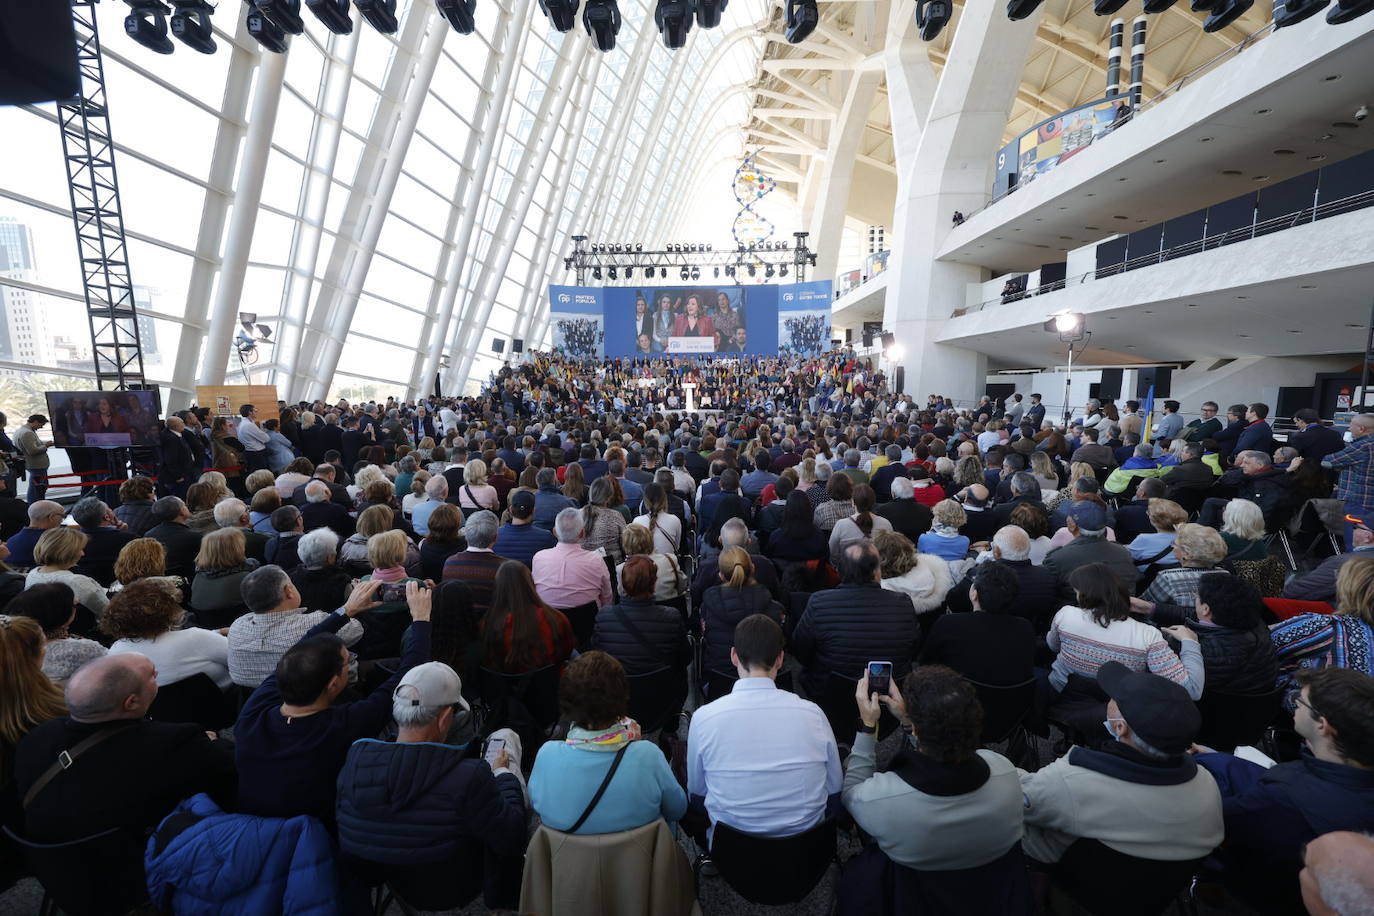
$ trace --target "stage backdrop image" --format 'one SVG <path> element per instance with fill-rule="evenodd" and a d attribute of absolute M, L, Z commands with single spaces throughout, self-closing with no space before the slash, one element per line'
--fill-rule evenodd
<path fill-rule="evenodd" d="M 625 356 L 661 354 L 671 355 L 817 353 L 829 346 L 831 289 L 830 280 L 788 285 L 641 287 L 582 287 L 550 286 L 549 294 L 555 351 L 574 357 Z"/>

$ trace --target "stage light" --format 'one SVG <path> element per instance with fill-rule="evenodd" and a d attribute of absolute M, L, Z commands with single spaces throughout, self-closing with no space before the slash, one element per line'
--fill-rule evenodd
<path fill-rule="evenodd" d="M 695 7 L 695 13 L 698 26 L 708 29 L 717 27 L 721 20 L 722 14 L 728 4 L 728 0 L 696 0 Z"/>
<path fill-rule="evenodd" d="M 583 9 L 582 21 L 587 33 L 591 36 L 600 51 L 609 52 L 615 48 L 617 35 L 622 23 L 621 14 L 614 0 L 587 0 Z"/>
<path fill-rule="evenodd" d="M 1143 11 L 1147 14 L 1155 15 L 1164 12 L 1175 4 L 1178 0 L 1144 0 L 1143 5 Z"/>
<path fill-rule="evenodd" d="M 377 31 L 384 34 L 394 34 L 398 29 L 398 21 L 396 15 L 396 0 L 354 0 L 354 4 L 365 20 Z"/>
<path fill-rule="evenodd" d="M 1337 0 L 1337 4 L 1328 12 L 1326 17 L 1328 24 L 1343 24 L 1369 12 L 1374 9 L 1374 0 Z"/>
<path fill-rule="evenodd" d="M 1127 0 L 1094 0 L 1093 12 L 1098 16 L 1104 16 L 1111 15 L 1117 12 L 1126 5 Z"/>
<path fill-rule="evenodd" d="M 1223 0 L 1192 0 L 1190 9 L 1194 12 L 1210 12 L 1219 6 Z"/>
<path fill-rule="evenodd" d="M 269 339 L 272 333 L 271 328 L 263 324 L 256 324 L 255 326 L 260 337 L 265 341 Z"/>
<path fill-rule="evenodd" d="M 248 312 L 240 312 L 238 317 L 241 325 L 246 332 L 250 334 L 255 330 L 254 326 L 257 319 L 257 314 Z"/>
<path fill-rule="evenodd" d="M 748 275 L 752 278 L 757 276 L 757 272 L 756 265 L 752 263 L 748 265 Z"/>
<path fill-rule="evenodd" d="M 1007 7 L 1007 14 L 1008 18 L 1014 21 L 1018 21 L 1032 15 L 1044 0 L 1009 0 Z"/>
<path fill-rule="evenodd" d="M 345 35 L 351 34 L 353 26 L 349 10 L 349 0 L 305 0 L 306 5 L 321 23 L 330 31 L 336 34 Z"/>
<path fill-rule="evenodd" d="M 643 251 L 643 247 L 642 243 L 636 243 L 635 248 L 636 253 L 639 253 Z"/>
<path fill-rule="evenodd" d="M 1286 0 L 1286 2 L 1274 4 L 1273 13 L 1274 29 L 1279 29 L 1299 23 L 1321 11 L 1329 5 L 1330 0 Z"/>
<path fill-rule="evenodd" d="M 540 0 L 539 6 L 557 32 L 565 33 L 571 30 L 575 24 L 577 11 L 577 0 Z"/>
<path fill-rule="evenodd" d="M 1249 10 L 1253 5 L 1254 0 L 1224 0 L 1214 10 L 1203 23 L 1203 31 L 1210 33 L 1215 32 L 1229 25 Z"/>
<path fill-rule="evenodd" d="M 599 282 L 602 278 L 602 271 L 600 267 L 593 267 L 593 278 Z"/>
<path fill-rule="evenodd" d="M 300 14 L 301 0 L 254 0 L 250 7 L 254 7 L 283 32 L 289 34 L 302 34 L 304 30 L 304 23 Z"/>
<path fill-rule="evenodd" d="M 632 279 L 634 270 L 633 266 L 626 266 L 624 270 L 624 275 L 626 280 Z"/>
<path fill-rule="evenodd" d="M 612 265 L 608 269 L 608 275 L 610 281 L 617 281 L 617 270 L 616 266 Z"/>
<path fill-rule="evenodd" d="M 246 19 L 246 26 L 249 33 L 261 46 L 275 53 L 285 53 L 287 49 L 286 34 L 282 28 L 259 10 L 253 7 L 249 7 Z"/>
<path fill-rule="evenodd" d="M 788 267 L 785 263 L 779 267 L 779 272 L 781 277 L 787 277 L 788 273 Z"/>
<path fill-rule="evenodd" d="M 680 277 L 683 282 L 687 281 L 690 275 L 688 267 L 687 268 L 685 265 L 680 268 Z"/>
<path fill-rule="evenodd" d="M 471 34 L 475 29 L 475 0 L 436 0 L 436 7 L 449 23 L 451 27 L 456 33 L 464 35 Z"/>
<path fill-rule="evenodd" d="M 766 265 L 765 272 L 765 277 L 769 279 L 773 278 L 775 274 L 775 269 L 774 265 L 770 263 Z"/>
<path fill-rule="evenodd" d="M 819 19 L 819 15 L 816 0 L 786 0 L 786 29 L 785 36 L 787 41 L 792 44 L 798 44 L 807 39 L 817 26 Z"/>
<path fill-rule="evenodd" d="M 666 279 L 667 275 L 667 270 L 666 266 L 661 266 L 659 269 L 659 274 L 661 279 Z"/>
<path fill-rule="evenodd" d="M 888 359 L 895 362 L 901 360 L 905 354 L 905 348 L 899 343 L 893 343 L 887 348 L 886 353 Z"/>
<path fill-rule="evenodd" d="M 1065 340 L 1081 338 L 1083 334 L 1084 318 L 1083 314 L 1068 311 L 1064 311 L 1051 316 L 1049 320 L 1045 322 L 1045 330 L 1058 334 Z"/>
<path fill-rule="evenodd" d="M 128 0 L 131 9 L 124 21 L 125 33 L 139 44 L 148 49 L 160 54 L 171 54 L 174 50 L 174 45 L 168 33 L 167 14 L 171 9 L 158 0 Z"/>
<path fill-rule="evenodd" d="M 204 0 L 172 0 L 177 11 L 171 16 L 170 27 L 171 34 L 189 47 L 203 54 L 213 54 L 216 49 L 210 17 L 214 9 Z"/>
<path fill-rule="evenodd" d="M 698 266 L 693 266 L 691 270 L 691 280 L 696 281 L 700 279 L 700 270 Z"/>

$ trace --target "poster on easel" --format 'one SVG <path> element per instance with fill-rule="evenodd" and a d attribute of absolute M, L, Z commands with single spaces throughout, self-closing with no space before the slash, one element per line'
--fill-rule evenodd
<path fill-rule="evenodd" d="M 277 414 L 278 393 L 275 385 L 208 385 L 196 387 L 196 402 L 198 406 L 209 408 L 213 416 L 223 416 L 238 417 L 241 405 L 251 404 L 259 410 L 259 420 L 274 418 Z"/>

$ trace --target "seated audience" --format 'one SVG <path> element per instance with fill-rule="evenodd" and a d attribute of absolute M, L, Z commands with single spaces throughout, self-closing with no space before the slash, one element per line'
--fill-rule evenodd
<path fill-rule="evenodd" d="M 702 642 L 702 667 L 708 672 L 733 673 L 734 667 L 730 659 L 730 650 L 733 644 L 735 627 L 746 617 L 756 614 L 763 614 L 781 625 L 786 617 L 786 611 L 772 596 L 768 589 L 756 580 L 753 560 L 743 547 L 731 546 L 723 550 L 718 560 L 717 583 L 705 589 L 699 609 Z"/>
<path fill-rule="evenodd" d="M 76 566 L 77 571 L 94 579 L 107 588 L 114 582 L 113 564 L 123 546 L 135 538 L 104 502 L 95 497 L 84 497 L 71 508 L 71 517 L 88 539 L 79 562 Z"/>
<path fill-rule="evenodd" d="M 252 530 L 271 535 L 275 531 L 271 524 L 271 515 L 283 505 L 282 499 L 274 488 L 266 487 L 255 492 L 250 502 L 249 520 Z"/>
<path fill-rule="evenodd" d="M 575 509 L 564 509 L 557 516 L 554 529 L 559 544 L 535 555 L 531 565 L 534 586 L 550 605 L 561 610 L 568 610 L 593 603 L 599 607 L 612 603 L 610 572 L 602 556 L 583 548 L 585 525 L 583 511 Z"/>
<path fill-rule="evenodd" d="M 88 541 L 88 535 L 75 528 L 65 526 L 45 530 L 33 550 L 34 567 L 25 575 L 26 589 L 49 583 L 62 583 L 72 589 L 77 603 L 98 618 L 108 603 L 105 587 L 93 578 L 75 571 Z"/>
<path fill-rule="evenodd" d="M 463 533 L 467 545 L 465 550 L 450 555 L 443 565 L 443 579 L 461 581 L 471 589 L 478 615 L 482 614 L 490 604 L 496 573 L 506 560 L 493 550 L 498 543 L 498 517 L 488 510 L 480 510 L 471 514 L 466 520 Z"/>
<path fill-rule="evenodd" d="M 1097 682 L 1108 698 L 1105 724 L 1112 740 L 1100 750 L 1075 745 L 1065 756 L 1034 773 L 1021 772 L 1025 828 L 1021 846 L 1029 857 L 1046 864 L 1057 863 L 1074 843 L 1086 840 L 1097 842 L 1118 853 L 1155 861 L 1200 861 L 1221 844 L 1224 834 L 1222 800 L 1214 778 L 1187 754 L 1202 720 L 1188 692 L 1171 680 L 1109 660 L 1097 674 Z"/>
<path fill-rule="evenodd" d="M 954 499 L 945 499 L 935 505 L 933 512 L 933 528 L 920 536 L 916 548 L 923 554 L 934 556 L 949 562 L 961 562 L 967 557 L 971 539 L 960 533 L 960 529 L 967 523 L 967 516 L 962 505 Z"/>
<path fill-rule="evenodd" d="M 203 533 L 189 528 L 191 513 L 187 503 L 173 495 L 157 499 L 151 511 L 155 526 L 148 531 L 147 536 L 160 542 L 166 550 L 166 574 L 182 577 L 188 581 L 194 576 L 196 559 L 200 550 Z"/>
<path fill-rule="evenodd" d="M 357 518 L 355 533 L 346 538 L 339 548 L 338 563 L 351 570 L 361 571 L 369 567 L 368 546 L 372 537 L 394 530 L 392 509 L 384 505 L 373 505 L 362 511 Z M 421 570 L 421 560 L 419 550 L 407 538 L 402 565 L 409 575 L 417 575 Z"/>
<path fill-rule="evenodd" d="M 624 590 L 623 571 L 628 560 L 637 556 L 648 559 L 654 564 L 656 575 L 652 598 L 659 602 L 678 602 L 685 609 L 685 595 L 688 590 L 688 582 L 674 555 L 654 551 L 656 546 L 648 528 L 638 524 L 630 524 L 622 531 L 622 547 L 627 560 L 616 567 L 616 580 L 623 595 Z M 715 563 L 714 559 L 705 562 Z"/>
<path fill-rule="evenodd" d="M 891 531 L 880 531 L 872 538 L 880 556 L 880 583 L 883 589 L 908 596 L 917 615 L 929 614 L 943 610 L 952 581 L 947 563 L 929 554 L 920 554 L 904 535 Z"/>
<path fill-rule="evenodd" d="M 1364 902 L 1374 898 L 1374 835 L 1346 831 L 1335 831 L 1319 837 L 1307 844 L 1303 852 L 1304 867 L 1299 876 L 1302 901 L 1311 916 L 1342 916 L 1349 913 L 1356 913 Z"/>
<path fill-rule="evenodd" d="M 1054 576 L 1058 586 L 1059 597 L 1066 602 L 1074 601 L 1074 589 L 1070 580 L 1074 571 L 1084 566 L 1098 564 L 1106 566 L 1127 592 L 1132 591 L 1139 573 L 1126 547 L 1107 541 L 1107 516 L 1101 505 L 1088 501 L 1073 504 L 1066 517 L 1066 527 L 1073 538 L 1069 543 L 1051 550 L 1045 557 L 1043 567 Z"/>
<path fill-rule="evenodd" d="M 1115 512 L 1115 532 L 1118 543 L 1129 545 L 1140 535 L 1154 532 L 1155 528 L 1149 517 L 1149 508 L 1152 501 L 1164 498 L 1166 490 L 1164 481 L 1156 477 L 1149 477 L 1140 480 L 1132 501 L 1123 505 L 1119 504 Z"/>
<path fill-rule="evenodd" d="M 1197 635 L 1204 663 L 1206 691 L 1211 694 L 1255 696 L 1272 693 L 1278 674 L 1278 659 L 1268 628 L 1263 621 L 1265 609 L 1258 592 L 1248 583 L 1232 575 L 1214 574 L 1200 577 L 1196 583 L 1192 604 L 1155 604 L 1149 611 L 1152 622 L 1160 626 L 1185 625 Z"/>
<path fill-rule="evenodd" d="M 890 501 L 878 505 L 874 512 L 891 523 L 893 530 L 904 535 L 914 543 L 931 528 L 934 521 L 931 506 L 918 498 L 916 493 L 940 489 L 932 486 L 920 487 L 922 483 L 929 483 L 925 470 L 920 468 L 911 470 L 912 479 L 897 477 L 891 481 Z M 944 498 L 943 491 L 940 492 L 938 501 Z"/>
<path fill-rule="evenodd" d="M 181 628 L 185 614 L 180 602 L 180 590 L 162 580 L 151 579 L 131 584 L 115 596 L 101 619 L 101 630 L 114 640 L 109 649 L 110 654 L 137 652 L 153 662 L 159 687 L 164 687 L 202 673 L 210 677 L 221 690 L 227 690 L 232 684 L 228 667 L 229 640 L 221 632 L 195 627 Z"/>
<path fill-rule="evenodd" d="M 296 552 L 299 565 L 287 573 L 292 583 L 299 592 L 301 605 L 308 608 L 336 608 L 342 606 L 347 591 L 352 585 L 352 576 L 337 565 L 338 538 L 329 528 L 320 528 L 302 535 L 297 541 Z"/>
<path fill-rule="evenodd" d="M 1262 511 L 1255 503 L 1244 499 L 1232 499 L 1225 506 L 1220 534 L 1227 549 L 1225 559 L 1232 561 L 1263 561 L 1268 554 L 1265 538 L 1265 525 Z"/>
<path fill-rule="evenodd" d="M 303 520 L 298 508 L 288 505 L 280 508 L 274 512 L 272 521 L 274 534 L 265 551 L 266 561 L 282 567 L 289 572 L 299 565 L 298 549 L 300 540 L 304 534 Z"/>
<path fill-rule="evenodd" d="M 633 829 L 661 818 L 671 822 L 680 821 L 687 809 L 687 797 L 657 745 L 640 739 L 640 725 L 627 717 L 628 690 L 624 670 L 617 660 L 604 652 L 593 651 L 582 654 L 565 668 L 558 688 L 561 717 L 570 724 L 566 740 L 546 742 L 539 750 L 529 783 L 531 803 L 544 825 L 557 831 L 579 834 L 608 834 Z M 616 766 L 614 778 L 606 781 L 611 768 Z"/>
<path fill-rule="evenodd" d="M 554 547 L 558 542 L 552 533 L 533 524 L 535 505 L 535 495 L 527 491 L 517 491 L 511 495 L 509 503 L 510 521 L 499 528 L 497 536 L 498 554 L 504 558 L 516 560 L 529 568 L 532 564 L 534 555 L 540 551 Z"/>
<path fill-rule="evenodd" d="M 247 557 L 260 563 L 265 562 L 265 553 L 267 545 L 271 538 L 269 534 L 252 530 L 247 507 L 242 500 L 231 498 L 217 502 L 213 511 L 216 524 L 220 529 L 234 529 L 242 531 L 245 542 L 245 553 Z"/>
<path fill-rule="evenodd" d="M 613 479 L 602 475 L 592 483 L 589 489 L 589 501 L 582 511 L 585 535 L 582 544 L 584 550 L 593 552 L 600 551 L 617 563 L 624 559 L 619 539 L 628 520 L 613 507 L 617 504 Z"/>
<path fill-rule="evenodd" d="M 656 483 L 649 483 L 643 489 L 642 508 L 644 513 L 636 517 L 632 523 L 642 525 L 652 532 L 657 553 L 676 554 L 681 551 L 683 534 L 682 521 L 669 511 L 667 492 Z"/>
<path fill-rule="evenodd" d="M 196 560 L 196 573 L 192 581 L 191 608 L 196 612 L 196 626 L 213 629 L 228 626 L 245 610 L 240 591 L 243 580 L 260 565 L 246 557 L 243 529 L 235 527 L 213 530 L 203 538 Z"/>
<path fill-rule="evenodd" d="M 461 512 L 456 506 L 443 502 L 436 506 L 428 519 L 428 532 L 419 544 L 421 578 L 438 582 L 443 576 L 443 565 L 452 556 L 466 549 L 467 544 L 463 536 L 463 521 Z"/>
<path fill-rule="evenodd" d="M 858 679 L 868 661 L 891 661 L 895 678 L 903 678 L 908 673 L 921 637 L 910 599 L 904 594 L 881 588 L 881 561 L 877 547 L 866 541 L 847 546 L 841 559 L 841 583 L 838 588 L 813 593 L 793 633 L 792 640 L 795 653 L 804 668 L 802 680 L 809 696 L 824 697 L 832 673 L 849 680 Z"/>
<path fill-rule="evenodd" d="M 1216 568 L 1225 555 L 1225 543 L 1214 529 L 1195 523 L 1178 525 L 1172 551 L 1178 561 L 1178 565 L 1160 570 L 1140 599 L 1144 602 L 1191 606 L 1195 598 L 1199 581 L 1210 575 L 1228 575 L 1227 571 Z"/>
<path fill-rule="evenodd" d="M 832 565 L 838 566 L 839 557 L 843 549 L 847 544 L 873 536 L 875 532 L 892 531 L 892 524 L 887 519 L 874 514 L 875 495 L 871 487 L 866 484 L 859 484 L 854 487 L 852 497 L 855 513 L 851 516 L 836 521 L 828 540 Z"/>
<path fill-rule="evenodd" d="M 813 505 L 806 492 L 795 490 L 788 495 L 781 522 L 777 530 L 770 535 L 763 551 L 769 558 L 779 561 L 805 562 L 828 558 L 828 543 L 826 535 L 815 525 Z"/>
<path fill-rule="evenodd" d="M 966 594 L 973 613 L 946 614 L 938 618 L 923 643 L 918 660 L 919 665 L 944 665 L 978 684 L 1007 687 L 1026 683 L 1034 677 L 1033 665 L 1036 648 L 1036 631 L 1025 617 L 1018 612 L 1021 604 L 1021 585 L 1016 572 L 1006 561 L 992 560 L 977 565 Z"/>
<path fill-rule="evenodd" d="M 133 476 L 123 482 L 118 489 L 118 506 L 113 511 L 114 518 L 123 526 L 123 530 L 135 537 L 143 537 L 155 523 L 151 515 L 155 490 L 154 482 L 149 477 Z"/>
<path fill-rule="evenodd" d="M 42 673 L 59 686 L 65 683 L 75 671 L 91 660 L 107 655 L 107 648 L 94 640 L 72 636 L 68 630 L 75 619 L 76 607 L 75 595 L 69 585 L 58 581 L 33 586 L 13 598 L 3 611 L 11 618 L 31 617 L 41 628 L 45 644 L 40 655 Z"/>
<path fill-rule="evenodd" d="M 838 521 L 853 515 L 856 509 L 852 501 L 854 482 L 850 477 L 840 473 L 836 473 L 831 476 L 826 488 L 829 500 L 815 507 L 813 516 L 816 526 L 828 537 Z"/>
<path fill-rule="evenodd" d="M 33 551 L 40 537 L 48 530 L 62 526 L 66 513 L 65 507 L 55 501 L 43 499 L 30 503 L 27 509 L 28 526 L 6 539 L 5 543 L 10 553 L 8 563 L 15 568 L 24 569 L 37 565 L 33 555 Z"/>
<path fill-rule="evenodd" d="M 410 518 L 415 533 L 425 536 L 429 534 L 429 520 L 440 505 L 453 505 L 448 500 L 449 491 L 447 479 L 441 474 L 434 474 L 424 485 L 425 501 L 414 504 L 410 510 Z"/>
<path fill-rule="evenodd" d="M 1038 634 L 1045 632 L 1053 615 L 1062 604 L 1057 595 L 1056 582 L 1050 572 L 1033 564 L 1031 559 L 1032 541 L 1024 530 L 1015 524 L 1000 528 L 992 540 L 989 554 L 980 556 L 978 564 L 968 570 L 963 578 L 951 588 L 947 596 L 947 605 L 952 612 L 961 613 L 971 610 L 968 593 L 979 566 L 991 560 L 999 561 L 1012 571 L 1018 582 L 1018 600 L 1010 612 L 1025 619 L 1032 624 Z"/>
<path fill-rule="evenodd" d="M 1374 558 L 1358 557 L 1347 562 L 1340 569 L 1336 584 L 1335 613 L 1302 613 L 1274 625 L 1269 631 L 1278 655 L 1280 670 L 1278 686 L 1285 690 L 1285 708 L 1294 712 L 1299 693 L 1296 675 L 1299 670 L 1332 667 L 1350 668 L 1366 675 L 1374 675 Z"/>
<path fill-rule="evenodd" d="M 519 674 L 551 666 L 563 666 L 577 645 L 569 619 L 560 610 L 549 607 L 539 593 L 528 569 L 517 561 L 503 561 L 497 572 L 489 608 L 480 619 L 481 666 L 502 673 Z"/>
<path fill-rule="evenodd" d="M 782 628 L 766 615 L 754 614 L 736 624 L 730 658 L 739 677 L 730 693 L 698 709 L 690 721 L 687 768 L 689 797 L 697 815 L 694 824 L 686 824 L 701 849 L 709 849 L 709 838 L 719 821 L 739 831 L 769 837 L 793 836 L 819 824 L 832 809 L 842 787 L 842 773 L 834 736 L 824 713 L 813 703 L 776 688 L 775 681 L 784 661 Z"/>
<path fill-rule="evenodd" d="M 247 700 L 234 727 L 234 754 L 238 772 L 238 812 L 267 817 L 315 816 L 331 827 L 334 822 L 337 778 L 352 744 L 359 739 L 375 737 L 388 721 L 393 692 L 406 672 L 429 659 L 430 591 L 415 582 L 407 582 L 405 596 L 412 620 L 412 639 L 392 675 L 360 700 L 337 702 L 349 683 L 349 651 L 337 633 L 357 615 L 373 606 L 382 582 L 375 580 L 358 585 L 339 614 L 329 614 L 285 653 L 275 668 Z"/>
<path fill-rule="evenodd" d="M 1166 499 L 1151 499 L 1147 508 L 1148 520 L 1155 531 L 1140 534 L 1132 540 L 1127 549 L 1143 573 L 1151 565 L 1168 566 L 1178 562 L 1171 549 L 1174 542 L 1177 527 L 1187 522 L 1188 514 L 1178 504 Z"/>
<path fill-rule="evenodd" d="M 693 656 L 682 616 L 676 609 L 655 603 L 654 594 L 658 573 L 652 560 L 645 556 L 631 556 L 620 569 L 621 599 L 619 603 L 601 608 L 596 616 L 592 644 L 620 662 L 627 676 L 645 674 L 665 667 L 682 670 L 681 686 L 683 697 L 686 692 L 686 669 Z"/>
<path fill-rule="evenodd" d="M 333 498 L 335 492 L 330 489 L 329 482 L 318 479 L 313 479 L 297 492 L 303 494 L 303 500 L 292 500 L 300 509 L 303 517 L 305 530 L 310 531 L 326 526 L 345 538 L 351 536 L 355 530 L 354 520 L 349 511 L 350 505 L 342 505 Z"/>
<path fill-rule="evenodd" d="M 0 792 L 11 792 L 15 750 L 22 739 L 37 726 L 67 714 L 61 687 L 43 670 L 46 639 L 42 622 L 36 615 L 2 614 L 0 618 Z M 12 815 L 11 806 L 18 798 L 0 802 L 0 811 L 8 821 Z M 52 590 L 66 590 L 65 586 L 55 584 L 38 587 L 48 594 L 56 594 Z M 31 601 L 30 609 L 46 615 L 49 608 L 34 607 Z"/>
<path fill-rule="evenodd" d="M 274 672 L 282 656 L 315 627 L 327 621 L 333 610 L 312 610 L 302 603 L 302 596 L 293 579 L 278 567 L 270 565 L 258 568 L 245 577 L 241 585 L 242 600 L 248 612 L 233 622 L 228 631 L 228 650 L 227 663 L 232 683 L 254 689 Z M 337 609 L 352 607 L 343 624 L 334 632 L 347 647 L 355 644 L 363 637 L 363 625 L 353 618 L 373 602 L 362 600 L 365 589 L 355 588 L 346 601 L 340 600 Z M 316 542 L 306 541 L 307 553 L 315 549 Z"/>
<path fill-rule="evenodd" d="M 467 462 L 464 467 L 464 478 L 462 486 L 458 489 L 456 502 L 460 509 L 471 511 L 484 509 L 499 514 L 501 506 L 499 496 L 495 488 L 488 483 L 488 469 L 486 463 L 478 458 Z"/>
<path fill-rule="evenodd" d="M 866 670 L 856 693 L 860 724 L 845 769 L 842 797 L 844 806 L 862 830 L 874 839 L 882 853 L 898 865 L 922 871 L 944 871 L 976 868 L 997 859 L 1019 843 L 1022 835 L 1022 792 L 1017 769 L 1002 755 L 980 748 L 983 711 L 973 686 L 956 672 L 939 664 L 915 668 L 901 684 L 893 680 L 886 695 L 871 693 Z M 893 713 L 909 737 L 886 770 L 876 773 L 878 722 L 883 705 Z"/>

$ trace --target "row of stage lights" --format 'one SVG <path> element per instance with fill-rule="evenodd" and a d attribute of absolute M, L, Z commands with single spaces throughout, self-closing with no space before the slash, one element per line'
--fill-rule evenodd
<path fill-rule="evenodd" d="M 787 278 L 790 267 L 786 264 L 777 265 L 771 264 L 739 263 L 712 267 L 713 276 L 716 280 L 724 276 L 731 279 L 737 278 L 743 272 L 752 278 L 757 278 L 761 273 L 766 280 L 776 277 Z M 634 280 L 636 270 L 642 270 L 645 279 L 653 280 L 656 270 L 658 276 L 663 279 L 668 278 L 669 268 L 662 266 L 639 266 L 631 264 L 622 266 L 612 265 L 606 267 L 604 273 L 601 266 L 590 267 L 592 278 L 598 282 L 607 277 L 611 282 L 622 278 L 627 281 Z M 701 266 L 684 266 L 678 268 L 678 275 L 683 282 L 700 280 L 702 276 Z"/>
<path fill-rule="evenodd" d="M 173 37 L 200 53 L 211 54 L 216 50 L 211 18 L 216 8 L 207 0 L 125 0 L 131 9 L 124 22 L 126 34 L 142 46 L 162 55 L 174 52 Z M 303 33 L 302 0 L 245 0 L 248 31 L 261 46 L 277 54 L 287 51 L 287 36 Z M 305 7 L 332 33 L 346 35 L 353 31 L 352 6 L 379 33 L 394 34 L 398 29 L 397 0 L 304 0 Z M 653 19 L 668 49 L 682 48 L 694 23 L 701 28 L 716 28 L 729 0 L 657 0 Z M 601 52 L 613 51 L 623 18 L 615 0 L 585 0 L 581 7 L 581 23 Z M 793 43 L 801 42 L 813 32 L 819 18 L 816 0 L 786 0 L 787 40 Z M 434 0 L 438 9 L 456 32 L 466 35 L 474 32 L 476 0 Z M 539 0 L 539 5 L 555 30 L 565 34 L 574 27 L 579 13 L 579 0 Z"/>
<path fill-rule="evenodd" d="M 1374 10 L 1374 0 L 1334 0 L 1305 0 L 1272 0 L 1274 28 L 1278 29 L 1297 24 L 1329 7 L 1326 17 L 1328 24 L 1342 24 Z M 1229 25 L 1252 8 L 1256 0 L 1191 0 L 1190 7 L 1193 12 L 1208 14 L 1202 26 L 1204 32 L 1215 32 Z M 939 36 L 952 17 L 954 0 L 916 0 L 915 19 L 922 40 L 931 41 Z M 1012 21 L 1027 18 L 1039 8 L 1044 0 L 1008 0 L 1007 15 Z M 1114 15 L 1124 8 L 1131 0 L 1094 0 L 1093 11 L 1098 16 Z M 1143 13 L 1152 15 L 1162 13 L 1175 5 L 1180 0 L 1142 0 Z"/>

